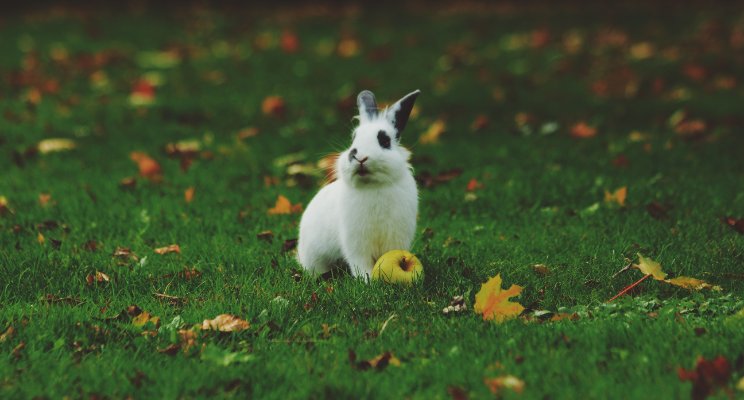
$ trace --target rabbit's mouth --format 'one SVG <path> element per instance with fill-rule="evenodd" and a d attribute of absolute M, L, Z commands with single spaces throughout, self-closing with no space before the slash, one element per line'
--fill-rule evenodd
<path fill-rule="evenodd" d="M 369 175 L 370 173 L 369 169 L 367 168 L 362 164 L 356 169 L 355 174 L 361 177 L 364 177 Z"/>

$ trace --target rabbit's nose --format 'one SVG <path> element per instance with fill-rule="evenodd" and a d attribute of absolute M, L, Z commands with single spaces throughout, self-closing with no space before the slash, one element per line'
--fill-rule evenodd
<path fill-rule="evenodd" d="M 368 157 L 364 157 L 364 158 L 360 160 L 358 158 L 357 160 L 360 164 L 364 164 L 364 161 L 365 163 L 368 159 Z"/>

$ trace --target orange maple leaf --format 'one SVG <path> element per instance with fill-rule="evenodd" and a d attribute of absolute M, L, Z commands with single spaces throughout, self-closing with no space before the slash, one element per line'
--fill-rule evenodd
<path fill-rule="evenodd" d="M 480 290 L 475 297 L 474 311 L 479 314 L 482 314 L 484 320 L 492 320 L 499 323 L 509 319 L 517 317 L 525 308 L 519 303 L 509 301 L 509 298 L 517 296 L 521 293 L 522 287 L 513 284 L 509 289 L 505 290 L 501 289 L 502 280 L 499 273 L 498 275 L 490 279 L 482 285 Z"/>
<path fill-rule="evenodd" d="M 302 212 L 303 208 L 301 203 L 299 203 L 292 205 L 290 201 L 284 195 L 279 195 L 277 199 L 276 203 L 274 207 L 269 209 L 268 212 L 269 215 L 286 214 L 298 213 Z"/>

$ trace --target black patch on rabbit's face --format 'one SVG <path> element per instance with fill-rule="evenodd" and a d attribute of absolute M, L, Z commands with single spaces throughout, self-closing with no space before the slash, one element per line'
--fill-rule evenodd
<path fill-rule="evenodd" d="M 390 149 L 391 147 L 391 140 L 390 138 L 384 130 L 380 130 L 377 136 L 378 142 L 381 147 L 385 149 Z"/>

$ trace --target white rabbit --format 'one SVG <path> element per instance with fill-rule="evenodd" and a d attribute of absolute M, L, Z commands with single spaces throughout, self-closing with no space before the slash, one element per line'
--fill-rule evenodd
<path fill-rule="evenodd" d="M 347 263 L 353 276 L 369 278 L 376 260 L 387 251 L 398 249 L 409 250 L 415 235 L 418 204 L 418 196 L 416 184 L 409 161 L 410 152 L 400 145 L 401 132 L 405 127 L 419 90 L 410 93 L 388 108 L 379 112 L 372 92 L 365 90 L 358 95 L 359 125 L 353 130 L 351 147 L 340 154 L 335 165 L 336 180 L 322 188 L 309 203 L 300 221 L 298 248 L 298 260 L 304 268 L 314 274 L 323 274 L 340 262 Z"/>

